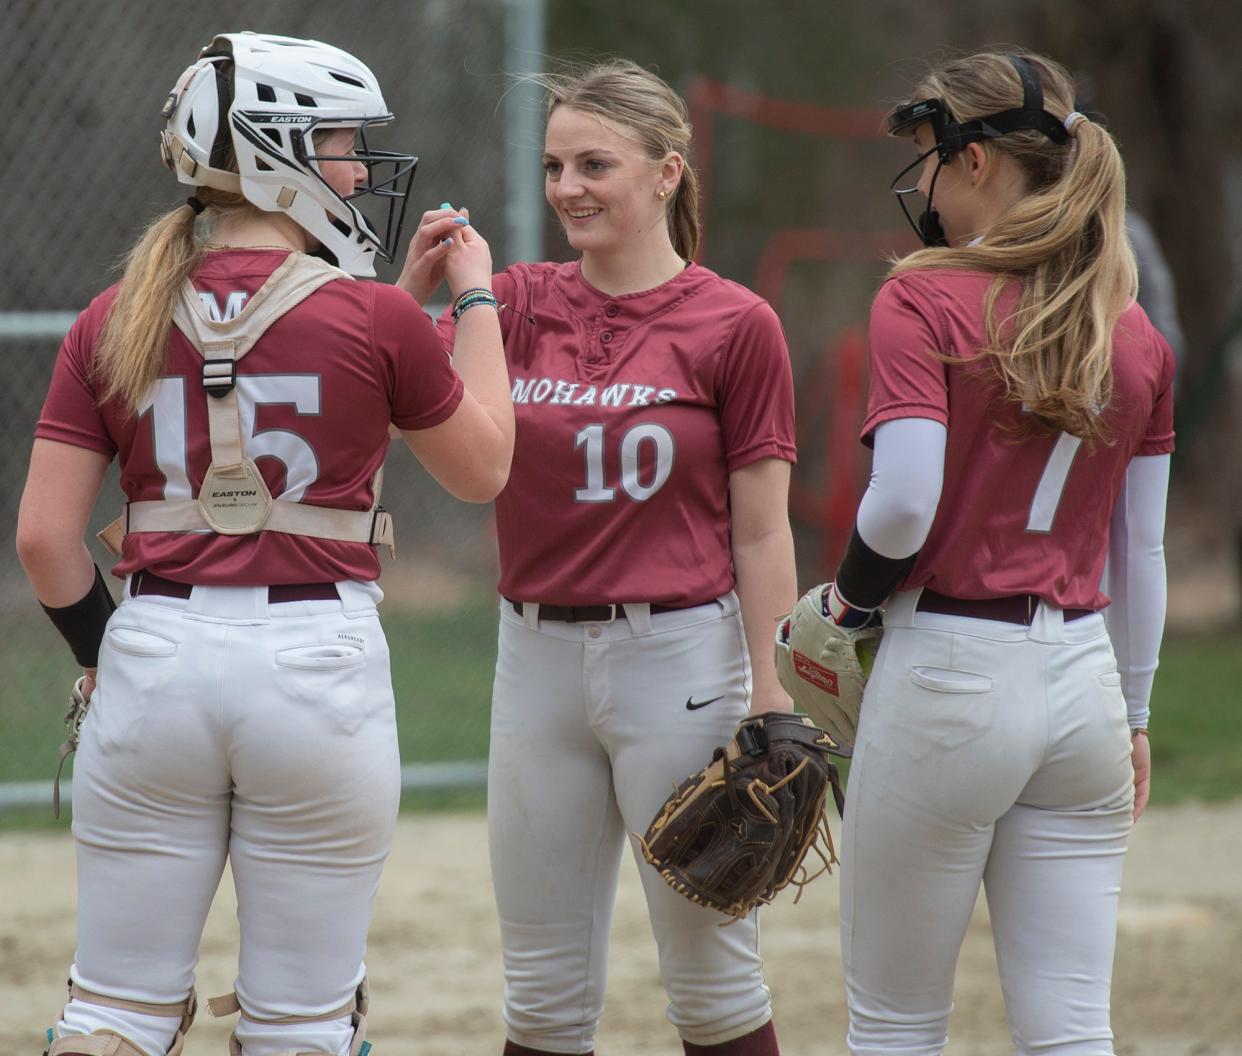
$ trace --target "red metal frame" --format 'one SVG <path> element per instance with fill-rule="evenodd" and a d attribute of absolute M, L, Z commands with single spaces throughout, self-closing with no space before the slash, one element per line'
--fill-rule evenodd
<path fill-rule="evenodd" d="M 815 411 L 830 400 L 832 412 L 823 433 L 823 482 L 807 482 L 806 473 L 795 473 L 790 484 L 790 514 L 796 520 L 822 529 L 819 567 L 824 575 L 831 575 L 845 549 L 863 485 L 857 433 L 865 413 L 866 365 L 865 326 L 855 321 L 844 327 L 824 347 L 796 389 L 799 448 L 807 450 L 802 438 L 821 417 Z M 730 117 L 797 134 L 849 140 L 883 138 L 884 110 L 829 107 L 769 97 L 701 76 L 688 87 L 687 98 L 696 144 L 695 153 L 702 211 L 706 218 L 712 193 L 714 122 L 717 116 Z M 909 231 L 893 230 L 782 229 L 773 233 L 760 251 L 755 288 L 779 313 L 792 265 L 806 261 L 873 264 L 911 242 Z M 698 256 L 702 259 L 706 238 L 701 239 Z"/>

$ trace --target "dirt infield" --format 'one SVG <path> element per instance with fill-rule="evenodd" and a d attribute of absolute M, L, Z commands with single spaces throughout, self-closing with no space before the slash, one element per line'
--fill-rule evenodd
<path fill-rule="evenodd" d="M 1114 994 L 1114 1021 L 1119 1056 L 1242 1056 L 1242 802 L 1152 810 L 1135 831 L 1125 881 Z M 378 1056 L 494 1056 L 501 1047 L 499 951 L 488 873 L 483 816 L 404 815 L 378 900 L 368 961 L 374 995 L 370 1035 Z M 59 1009 L 73 943 L 73 857 L 68 835 L 14 834 L 0 838 L 0 871 L 5 895 L 0 910 L 0 1054 L 30 1056 L 42 1051 L 41 1032 Z M 836 878 L 817 880 L 797 907 L 785 896 L 764 913 L 764 949 L 783 1051 L 789 1056 L 843 1055 L 844 1006 L 836 931 Z M 663 1015 L 664 1003 L 635 869 L 626 863 L 615 920 L 607 1008 L 597 1050 L 604 1056 L 671 1056 L 681 1049 Z M 1010 1052 L 985 911 L 980 905 L 963 949 L 949 1052 L 957 1056 L 990 1056 Z M 229 991 L 235 966 L 236 929 L 231 888 L 224 887 L 216 900 L 204 937 L 199 974 L 200 997 Z M 185 1056 L 224 1054 L 228 1026 L 203 1015 L 187 1042 Z"/>

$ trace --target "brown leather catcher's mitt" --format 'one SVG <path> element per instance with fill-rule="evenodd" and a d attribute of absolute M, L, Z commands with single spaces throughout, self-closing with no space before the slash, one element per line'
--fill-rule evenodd
<path fill-rule="evenodd" d="M 673 888 L 693 901 L 740 919 L 757 905 L 769 903 L 790 882 L 800 888 L 837 862 L 825 814 L 826 795 L 830 787 L 840 813 L 844 803 L 838 773 L 827 753 L 837 745 L 805 716 L 770 711 L 743 721 L 728 746 L 716 749 L 710 765 L 678 786 L 639 841 L 645 858 Z M 808 877 L 802 861 L 813 847 L 823 866 Z"/>

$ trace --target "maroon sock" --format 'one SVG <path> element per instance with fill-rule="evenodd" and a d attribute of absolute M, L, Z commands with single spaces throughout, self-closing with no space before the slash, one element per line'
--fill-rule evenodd
<path fill-rule="evenodd" d="M 775 1030 L 770 1019 L 766 1024 L 752 1032 L 726 1042 L 714 1045 L 699 1045 L 683 1040 L 683 1045 L 686 1056 L 780 1056 Z"/>
<path fill-rule="evenodd" d="M 506 1040 L 502 1056 L 563 1056 L 563 1054 L 552 1053 L 545 1050 L 538 1050 L 520 1045 L 510 1040 Z M 584 1055 L 586 1056 L 595 1056 L 594 1050 Z"/>

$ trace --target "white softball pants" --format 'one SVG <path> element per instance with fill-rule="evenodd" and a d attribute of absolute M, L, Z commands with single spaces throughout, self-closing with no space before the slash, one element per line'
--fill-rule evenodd
<path fill-rule="evenodd" d="M 731 594 L 707 605 L 652 616 L 646 606 L 632 606 L 613 623 L 572 624 L 537 620 L 537 605 L 525 605 L 521 616 L 502 600 L 491 730 L 488 809 L 491 864 L 500 921 L 505 970 L 504 1019 L 513 1042 L 551 1052 L 584 1053 L 592 1049 L 604 998 L 608 938 L 621 855 L 627 832 L 643 833 L 675 785 L 708 763 L 715 747 L 726 744 L 749 709 L 752 679 L 736 596 Z M 755 1031 L 771 1018 L 770 997 L 762 975 L 756 915 L 723 929 L 727 918 L 678 896 L 642 858 L 635 845 L 672 1022 L 687 1041 L 708 1046 Z"/>
<path fill-rule="evenodd" d="M 848 1043 L 853 1056 L 935 1056 L 946 1046 L 956 959 L 982 881 L 987 898 L 1010 1031 L 1018 1053 L 1046 1056 L 1112 1056 L 1109 1004 L 1118 899 L 1133 799 L 1130 737 L 1117 667 L 1101 615 L 1063 622 L 1061 610 L 1041 604 L 1031 627 L 915 611 L 919 590 L 897 595 L 885 612 L 885 634 L 866 693 L 848 786 L 842 854 L 841 937 L 850 1013 Z"/>
<path fill-rule="evenodd" d="M 241 943 L 236 990 L 242 1009 L 259 1020 L 323 1014 L 347 1003 L 366 971 L 363 961 L 372 902 L 391 843 L 399 797 L 400 775 L 388 650 L 376 611 L 377 585 L 338 583 L 339 600 L 268 604 L 266 588 L 196 587 L 188 600 L 148 596 L 126 599 L 110 619 L 100 656 L 98 680 L 74 765 L 73 805 L 79 889 L 77 950 L 71 978 L 89 991 L 139 1002 L 180 1003 L 193 988 L 199 938 L 226 860 L 231 864 L 237 895 Z M 353 1037 L 349 1018 L 286 1026 L 259 1023 L 243 1015 L 236 1028 L 246 1056 L 288 1051 L 345 1054 Z M 57 1027 L 58 1035 L 113 1029 L 153 1056 L 165 1054 L 177 1022 L 73 1000 Z"/>

